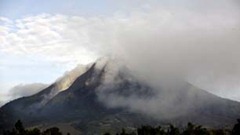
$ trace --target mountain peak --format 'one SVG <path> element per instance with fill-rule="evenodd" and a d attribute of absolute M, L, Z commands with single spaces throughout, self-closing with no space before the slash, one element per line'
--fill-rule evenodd
<path fill-rule="evenodd" d="M 97 59 L 95 63 L 95 68 L 98 69 L 103 69 L 111 60 L 111 59 L 104 57 Z"/>
<path fill-rule="evenodd" d="M 71 85 L 77 78 L 78 77 L 88 70 L 90 66 L 91 65 L 77 65 L 75 68 L 70 71 L 66 72 L 65 73 L 65 74 L 56 81 L 56 89 L 59 91 L 63 91 L 69 88 Z"/>
<path fill-rule="evenodd" d="M 69 71 L 65 72 L 63 76 L 57 79 L 47 94 L 46 94 L 43 96 L 47 98 L 46 99 L 43 104 L 45 104 L 47 102 L 59 93 L 68 89 L 69 89 L 70 85 L 71 87 L 75 81 L 86 72 L 90 72 L 90 70 L 94 70 L 94 73 L 97 70 L 103 70 L 105 66 L 106 66 L 109 61 L 109 59 L 105 58 L 101 58 L 96 61 L 96 62 L 88 64 L 89 65 L 84 65 L 78 64 L 76 67 Z"/>

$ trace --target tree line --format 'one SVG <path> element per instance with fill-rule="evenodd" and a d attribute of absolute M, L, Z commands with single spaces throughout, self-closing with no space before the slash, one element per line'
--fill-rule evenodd
<path fill-rule="evenodd" d="M 62 135 L 62 134 L 59 129 L 60 128 L 54 127 L 50 128 L 45 130 L 46 131 L 41 132 L 40 129 L 36 128 L 30 129 L 25 129 L 25 128 L 20 120 L 18 120 L 15 124 L 14 128 L 11 130 L 7 130 L 3 132 L 3 135 Z M 68 135 L 70 135 L 69 132 Z"/>
<path fill-rule="evenodd" d="M 205 128 L 200 125 L 195 125 L 191 123 L 188 123 L 185 128 L 181 129 L 178 128 L 173 125 L 170 124 L 167 128 L 162 128 L 161 126 L 157 126 L 157 127 L 147 125 L 139 127 L 135 130 L 130 132 L 126 132 L 125 128 L 119 133 L 114 134 L 117 135 L 240 135 L 240 119 L 238 119 L 237 122 L 232 129 L 209 129 Z M 3 135 L 63 135 L 60 130 L 59 128 L 55 127 L 49 128 L 43 131 L 37 128 L 29 129 L 25 129 L 25 128 L 20 120 L 18 120 L 15 124 L 14 128 L 11 130 L 7 130 L 3 132 Z M 104 135 L 112 135 L 108 132 L 103 134 Z M 67 133 L 67 135 L 70 135 L 70 133 Z"/>
<path fill-rule="evenodd" d="M 130 132 L 127 133 L 124 128 L 120 133 L 115 134 L 118 135 L 240 135 L 240 119 L 238 119 L 237 122 L 232 129 L 209 129 L 205 128 L 200 125 L 195 125 L 191 123 L 188 123 L 186 127 L 182 129 L 180 129 L 170 124 L 167 128 L 163 128 L 160 126 L 155 127 L 151 126 L 142 126 L 136 129 L 136 131 Z M 103 135 L 111 135 L 110 133 L 106 133 Z"/>

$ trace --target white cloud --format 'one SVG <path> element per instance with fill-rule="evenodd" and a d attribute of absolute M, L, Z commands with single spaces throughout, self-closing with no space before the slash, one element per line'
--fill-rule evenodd
<path fill-rule="evenodd" d="M 9 30 L 3 33 L 8 33 L 0 36 L 3 42 L 1 47 L 1 51 L 7 53 L 25 55 L 39 55 L 47 58 L 45 59 L 52 60 L 58 62 L 81 62 L 83 63 L 90 62 L 86 60 L 91 60 L 95 58 L 95 54 L 87 50 L 86 45 L 88 43 L 86 35 L 81 29 L 81 26 L 79 31 L 77 30 L 82 20 L 72 21 L 77 19 L 76 18 L 59 15 L 50 15 L 45 14 L 37 16 L 24 18 L 16 21 L 11 25 L 7 26 L 6 25 L 3 29 Z"/>
<path fill-rule="evenodd" d="M 191 32 L 194 34 L 205 34 L 205 29 L 208 34 L 216 34 L 224 29 L 235 28 L 238 26 L 239 20 L 235 17 L 240 14 L 232 12 L 236 10 L 229 11 L 229 5 L 227 9 L 214 8 L 208 12 L 201 12 L 193 10 L 189 10 L 186 6 L 178 6 L 182 8 L 172 9 L 168 7 L 167 8 L 155 9 L 156 7 L 152 5 L 148 5 L 149 9 L 143 12 L 133 12 L 128 15 L 119 15 L 108 17 L 91 17 L 91 18 L 75 16 L 57 15 L 44 14 L 36 16 L 31 16 L 16 20 L 12 20 L 5 18 L 1 18 L 5 25 L 0 26 L 1 32 L 0 36 L 1 46 L 1 51 L 5 52 L 9 52 L 17 54 L 30 54 L 39 55 L 51 60 L 61 62 L 67 62 L 71 61 L 78 62 L 86 62 L 88 60 L 95 60 L 99 53 L 106 53 L 105 49 L 113 51 L 110 49 L 123 45 L 119 45 L 120 40 L 131 34 L 135 34 L 139 36 L 144 36 L 144 34 L 157 34 L 163 38 L 178 34 L 186 31 Z M 196 2 L 191 2 L 192 5 L 196 4 Z M 175 5 L 167 3 L 167 5 Z M 108 51 L 107 53 L 113 53 Z"/>

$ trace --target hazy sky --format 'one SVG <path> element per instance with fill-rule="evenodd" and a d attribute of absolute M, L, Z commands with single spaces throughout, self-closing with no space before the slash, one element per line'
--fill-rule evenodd
<path fill-rule="evenodd" d="M 140 66 L 145 68 L 139 69 L 140 72 L 148 73 L 149 66 L 152 66 L 152 71 L 157 71 L 148 74 L 166 74 L 165 79 L 179 78 L 184 79 L 204 89 L 219 95 L 225 97 L 240 101 L 240 37 L 240 3 L 236 0 L 121 0 L 117 1 L 109 0 L 94 0 L 90 1 L 76 0 L 0 0 L 0 84 L 1 88 L 0 95 L 0 101 L 10 98 L 9 92 L 12 87 L 21 84 L 41 83 L 48 84 L 52 82 L 60 76 L 66 71 L 71 69 L 79 63 L 86 64 L 95 60 L 99 57 L 107 55 L 127 59 L 135 66 Z"/>

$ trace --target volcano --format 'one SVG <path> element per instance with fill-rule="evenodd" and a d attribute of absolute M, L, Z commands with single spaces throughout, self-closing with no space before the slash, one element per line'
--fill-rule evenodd
<path fill-rule="evenodd" d="M 103 60 L 100 60 L 87 66 L 75 69 L 59 79 L 57 81 L 41 91 L 31 96 L 19 98 L 8 103 L 0 108 L 0 133 L 5 129 L 10 129 L 18 119 L 22 120 L 26 127 L 38 127 L 42 129 L 52 126 L 56 126 L 72 134 L 88 134 L 103 133 L 107 131 L 119 131 L 124 127 L 134 128 L 143 125 L 159 125 L 171 123 L 178 125 L 184 124 L 190 121 L 199 124 L 209 127 L 221 127 L 232 126 L 236 119 L 240 117 L 240 103 L 219 97 L 198 88 L 188 83 L 180 88 L 176 91 L 168 91 L 152 87 L 147 83 L 140 80 L 132 74 L 128 68 L 119 65 L 115 62 Z M 148 108 L 157 108 L 151 110 Z M 154 103 L 154 107 L 150 106 Z"/>

